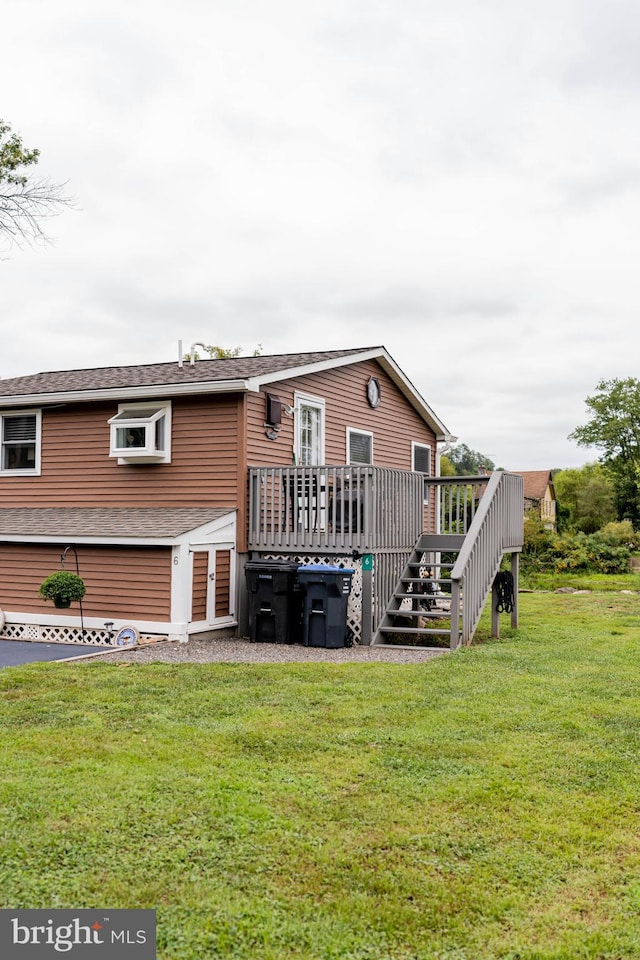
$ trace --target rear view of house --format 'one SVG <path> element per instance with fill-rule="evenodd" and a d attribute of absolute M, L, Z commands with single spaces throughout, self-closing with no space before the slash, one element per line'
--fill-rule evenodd
<path fill-rule="evenodd" d="M 437 531 L 443 502 L 438 472 L 438 444 L 450 437 L 446 428 L 382 347 L 362 349 L 53 372 L 0 381 L 0 605 L 5 621 L 2 637 L 108 642 L 125 623 L 147 638 L 166 636 L 183 641 L 219 630 L 245 630 L 246 596 L 243 566 L 249 557 L 282 557 L 350 564 L 355 570 L 351 626 L 356 639 L 369 643 L 406 562 L 424 530 Z M 82 576 L 87 588 L 81 610 L 57 611 L 38 595 L 38 585 L 62 563 Z"/>

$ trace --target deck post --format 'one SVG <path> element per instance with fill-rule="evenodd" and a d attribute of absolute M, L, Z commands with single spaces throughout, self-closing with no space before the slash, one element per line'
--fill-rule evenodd
<path fill-rule="evenodd" d="M 513 579 L 513 605 L 511 615 L 511 627 L 514 629 L 518 628 L 519 622 L 519 612 L 518 608 L 519 598 L 519 561 L 520 555 L 518 551 L 511 554 L 511 571 Z"/>
<path fill-rule="evenodd" d="M 361 645 L 370 645 L 372 641 L 373 583 L 373 570 L 362 566 L 362 597 L 361 620 Z"/>
<path fill-rule="evenodd" d="M 450 613 L 451 617 L 450 638 L 450 649 L 456 649 L 460 644 L 460 602 L 461 594 L 459 581 L 451 580 L 451 590 Z"/>

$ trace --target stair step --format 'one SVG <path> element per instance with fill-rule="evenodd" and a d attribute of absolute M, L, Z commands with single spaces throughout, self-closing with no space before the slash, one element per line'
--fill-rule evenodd
<path fill-rule="evenodd" d="M 443 646 L 434 646 L 427 644 L 411 644 L 389 643 L 376 643 L 376 649 L 408 650 L 415 651 L 432 651 L 433 653 L 446 654 L 450 652 L 450 648 Z"/>
<path fill-rule="evenodd" d="M 410 599 L 415 599 L 423 601 L 427 600 L 450 599 L 450 594 L 439 592 L 433 593 L 403 592 L 396 592 L 393 596 L 397 598 Z"/>
<path fill-rule="evenodd" d="M 410 597 L 435 598 L 450 598 L 451 594 L 449 591 L 445 591 L 441 589 L 435 592 L 424 592 L 417 590 L 404 590 L 400 589 L 394 596 L 405 595 Z M 410 581 L 403 580 L 399 586 L 405 588 L 417 583 L 417 581 L 409 580 Z"/>
<path fill-rule="evenodd" d="M 432 551 L 443 552 L 451 552 L 458 551 L 462 548 L 465 538 L 464 534 L 424 534 L 417 540 L 416 549 L 421 552 L 428 552 Z"/>
<path fill-rule="evenodd" d="M 423 577 L 418 577 L 404 576 L 401 578 L 403 583 L 451 583 L 450 577 L 434 577 L 427 580 Z"/>
<path fill-rule="evenodd" d="M 392 608 L 388 608 L 386 612 L 390 615 L 397 616 L 422 616 L 426 617 L 429 616 L 445 618 L 451 616 L 450 608 L 439 608 L 437 607 L 429 609 L 423 608 L 408 608 L 399 606 Z"/>
<path fill-rule="evenodd" d="M 428 593 L 442 591 L 443 585 L 448 585 L 452 582 L 448 579 L 424 581 L 426 580 L 410 577 L 402 577 L 400 581 L 400 585 L 406 585 L 417 593 L 428 594 Z"/>
<path fill-rule="evenodd" d="M 437 623 L 443 620 L 450 620 L 449 614 L 437 617 L 431 617 L 424 613 L 416 613 L 412 616 L 418 617 L 422 620 L 426 620 L 430 623 Z M 389 626 L 398 627 L 398 630 L 404 630 L 404 625 L 397 623 L 389 624 Z M 420 626 L 415 628 L 418 630 L 430 630 L 432 627 Z M 396 619 L 393 614 L 393 612 L 386 614 L 391 619 Z M 381 630 L 386 630 L 386 627 L 382 627 Z M 407 622 L 406 627 L 411 625 Z M 448 628 L 445 633 L 449 632 Z M 407 621 L 410 619 L 407 616 Z"/>
<path fill-rule="evenodd" d="M 400 627 L 384 626 L 379 628 L 379 632 L 382 634 L 402 634 L 402 633 L 418 635 L 449 635 L 450 631 L 445 629 L 429 628 L 405 627 Z"/>

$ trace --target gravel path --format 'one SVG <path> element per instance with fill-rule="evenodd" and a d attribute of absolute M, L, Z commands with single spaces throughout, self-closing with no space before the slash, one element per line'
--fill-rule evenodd
<path fill-rule="evenodd" d="M 375 646 L 356 646 L 349 648 L 330 649 L 297 645 L 262 643 L 254 643 L 244 640 L 224 638 L 213 640 L 191 640 L 185 644 L 174 642 L 162 641 L 132 649 L 121 649 L 104 653 L 83 661 L 87 663 L 114 662 L 147 663 L 152 662 L 184 663 L 239 662 L 269 663 L 274 662 L 315 662 L 342 663 L 374 661 L 396 663 L 418 663 L 446 654 L 448 650 L 430 650 L 407 648 L 391 648 Z"/>

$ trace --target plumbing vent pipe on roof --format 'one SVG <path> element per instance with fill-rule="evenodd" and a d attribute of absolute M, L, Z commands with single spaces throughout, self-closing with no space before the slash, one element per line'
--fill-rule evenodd
<path fill-rule="evenodd" d="M 206 346 L 201 342 L 195 342 L 191 344 L 188 355 L 191 366 L 195 365 L 196 358 L 195 349 L 196 347 L 200 347 L 204 350 L 206 350 Z M 182 340 L 178 340 L 178 355 L 179 353 L 178 364 L 179 368 L 184 367 L 184 356 L 182 350 Z"/>

